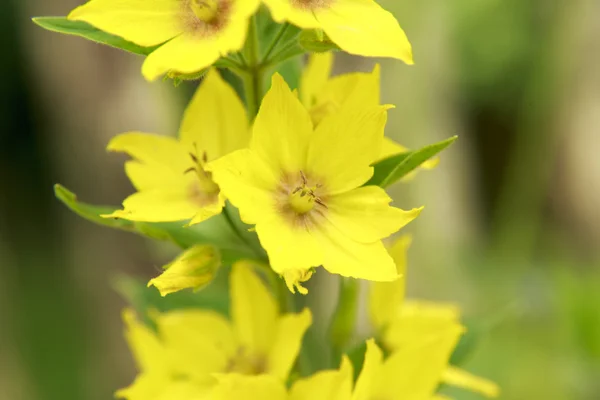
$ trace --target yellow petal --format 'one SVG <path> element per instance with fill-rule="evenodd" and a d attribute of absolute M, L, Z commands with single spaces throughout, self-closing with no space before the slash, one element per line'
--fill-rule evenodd
<path fill-rule="evenodd" d="M 500 390 L 497 384 L 489 380 L 474 375 L 457 367 L 450 366 L 443 372 L 442 381 L 447 384 L 453 386 L 469 390 L 483 395 L 489 398 L 495 398 L 499 396 Z"/>
<path fill-rule="evenodd" d="M 393 15 L 379 6 L 374 0 L 347 0 L 333 3 L 330 7 L 325 7 L 315 12 L 316 17 L 322 25 L 323 29 L 330 39 L 346 52 L 353 54 L 371 57 L 390 57 L 399 59 L 408 64 L 413 64 L 411 46 L 404 32 Z"/>
<path fill-rule="evenodd" d="M 346 235 L 357 241 L 365 243 L 373 242 L 389 236 L 408 224 L 420 214 L 422 207 L 408 211 L 389 206 L 391 199 L 382 188 L 375 186 L 364 186 L 332 197 L 327 199 L 327 205 L 328 209 L 326 217 L 330 222 Z"/>
<path fill-rule="evenodd" d="M 165 271 L 159 276 L 149 281 L 148 286 L 154 285 L 160 292 L 162 296 L 188 288 L 199 289 L 205 286 L 213 280 L 220 265 L 220 255 L 217 249 L 212 246 L 206 245 L 196 245 L 186 250 L 167 266 Z"/>
<path fill-rule="evenodd" d="M 278 22 L 288 21 L 295 25 L 305 29 L 310 29 L 319 28 L 320 24 L 315 18 L 313 14 L 310 10 L 305 10 L 293 6 L 291 0 L 264 0 L 264 3 L 269 7 L 273 19 Z"/>
<path fill-rule="evenodd" d="M 197 155 L 201 157 L 204 153 L 210 161 L 234 151 L 248 146 L 250 138 L 250 132 L 244 106 L 232 87 L 227 84 L 215 69 L 211 69 L 203 80 L 185 111 L 179 135 L 181 141 L 197 151 Z"/>
<path fill-rule="evenodd" d="M 151 330 L 137 319 L 133 310 L 127 309 L 123 311 L 123 319 L 126 325 L 125 336 L 132 353 L 136 362 L 137 366 L 140 371 L 157 372 L 159 375 L 168 370 L 167 352 L 164 346 L 159 340 L 152 330 Z"/>
<path fill-rule="evenodd" d="M 322 90 L 336 102 L 341 106 L 345 105 L 347 101 L 351 100 L 357 102 L 364 107 L 374 107 L 380 105 L 380 67 L 377 63 L 372 72 L 368 73 L 358 72 L 339 75 L 330 79 L 325 85 Z"/>
<path fill-rule="evenodd" d="M 214 203 L 206 205 L 201 208 L 197 209 L 196 213 L 191 220 L 186 226 L 189 226 L 200 223 L 220 213 L 225 205 L 226 198 L 222 192 L 220 192 L 217 201 Z"/>
<path fill-rule="evenodd" d="M 180 172 L 175 172 L 173 169 L 160 164 L 148 164 L 132 160 L 125 162 L 125 171 L 132 184 L 138 191 L 154 189 L 167 186 L 171 186 L 176 182 L 186 186 L 186 182 L 191 182 L 193 177 L 192 175 L 185 175 Z"/>
<path fill-rule="evenodd" d="M 183 74 L 189 74 L 197 72 L 213 64 L 221 55 L 221 50 L 219 41 L 214 37 L 200 38 L 190 34 L 182 34 L 166 43 L 150 54 L 146 59 L 142 67 L 142 74 L 147 80 L 152 81 L 164 74 L 171 71 Z"/>
<path fill-rule="evenodd" d="M 390 322 L 382 337 L 383 341 L 388 348 L 393 349 L 400 348 L 421 338 L 435 336 L 436 332 L 444 329 L 458 322 L 460 314 L 457 306 L 453 304 L 418 301 L 410 300 L 412 301 L 405 301 L 396 318 Z"/>
<path fill-rule="evenodd" d="M 361 243 L 351 239 L 329 223 L 325 222 L 316 230 L 317 234 L 315 234 L 322 248 L 324 260 L 322 266 L 331 273 L 338 274 L 343 276 L 376 281 L 393 281 L 397 279 L 396 267 L 392 259 L 381 242 L 377 241 L 372 243 Z"/>
<path fill-rule="evenodd" d="M 290 391 L 289 400 L 350 400 L 352 387 L 352 365 L 345 355 L 342 360 L 342 364 L 339 370 L 331 370 L 321 371 L 316 373 L 310 377 L 298 380 L 294 383 Z"/>
<path fill-rule="evenodd" d="M 312 134 L 312 123 L 308 113 L 299 100 L 290 90 L 287 84 L 277 72 L 272 78 L 272 86 L 264 98 L 254 124 L 251 148 L 256 154 L 272 166 L 276 170 L 290 173 L 302 170 L 306 165 L 306 156 L 309 140 Z"/>
<path fill-rule="evenodd" d="M 249 224 L 254 224 L 261 219 L 265 219 L 265 214 L 275 214 L 275 201 L 273 194 L 280 178 L 275 176 L 273 171 L 263 160 L 247 149 L 235 151 L 208 164 L 205 169 L 213 174 L 213 179 L 219 186 L 222 192 L 226 194 L 228 199 L 239 209 L 242 220 Z"/>
<path fill-rule="evenodd" d="M 323 261 L 323 255 L 318 239 L 311 230 L 307 230 L 304 226 L 295 226 L 289 221 L 277 214 L 273 214 L 272 219 L 265 221 L 261 221 L 256 224 L 256 230 L 261 244 L 268 254 L 271 266 L 275 272 L 282 274 L 289 270 L 295 270 L 306 271 L 313 267 L 319 266 Z"/>
<path fill-rule="evenodd" d="M 301 285 L 310 279 L 315 271 L 312 269 L 309 270 L 293 269 L 288 269 L 284 271 L 282 275 L 289 290 L 293 293 L 297 291 L 305 296 L 309 291 Z"/>
<path fill-rule="evenodd" d="M 287 395 L 284 384 L 273 376 L 269 375 L 248 376 L 235 373 L 217 375 L 218 383 L 210 395 L 210 400 L 287 400 Z"/>
<path fill-rule="evenodd" d="M 406 259 L 406 254 L 412 240 L 411 236 L 404 235 L 395 241 L 389 252 L 395 262 L 399 278 L 393 282 L 372 282 L 370 287 L 369 296 L 369 308 L 371 321 L 375 329 L 380 332 L 397 316 L 404 299 L 405 291 L 405 284 L 406 280 L 405 276 L 407 260 Z"/>
<path fill-rule="evenodd" d="M 142 373 L 137 376 L 132 384 L 127 387 L 120 389 L 115 393 L 115 397 L 130 400 L 144 400 L 155 399 L 160 396 L 171 383 L 171 377 L 166 373 Z"/>
<path fill-rule="evenodd" d="M 303 337 L 306 331 L 312 323 L 312 316 L 310 310 L 306 308 L 301 313 L 295 314 L 286 314 L 278 319 L 275 336 L 270 348 L 267 362 L 268 368 L 267 372 L 271 375 L 278 377 L 283 383 L 287 380 L 289 373 L 299 353 Z"/>
<path fill-rule="evenodd" d="M 333 55 L 330 51 L 323 53 L 314 53 L 310 55 L 305 69 L 303 70 L 300 83 L 300 97 L 303 104 L 308 108 L 314 105 L 318 97 L 323 90 L 326 83 L 328 82 L 333 63 Z"/>
<path fill-rule="evenodd" d="M 142 46 L 152 46 L 160 44 L 180 34 L 183 29 L 179 16 L 181 5 L 179 1 L 173 0 L 93 0 L 75 9 L 69 14 L 68 19 L 87 22 L 103 31 L 116 35 Z"/>
<path fill-rule="evenodd" d="M 308 167 L 313 175 L 322 176 L 324 188 L 328 193 L 333 194 L 350 190 L 362 185 L 373 175 L 373 169 L 370 165 L 380 151 L 383 133 L 387 118 L 387 106 L 369 107 L 356 107 L 352 105 L 347 105 L 338 112 L 327 116 L 317 127 L 310 143 L 308 154 Z"/>
<path fill-rule="evenodd" d="M 369 400 L 375 398 L 374 394 L 381 378 L 381 374 L 383 359 L 383 353 L 372 338 L 366 341 L 367 347 L 363 366 L 355 386 L 352 398 L 352 400 Z"/>
<path fill-rule="evenodd" d="M 187 148 L 175 139 L 167 136 L 143 133 L 139 132 L 129 132 L 114 137 L 109 143 L 107 147 L 107 151 L 124 152 L 140 162 L 146 164 L 157 165 L 168 169 L 177 174 L 183 175 L 188 168 L 193 166 L 192 160 L 188 153 Z"/>
<path fill-rule="evenodd" d="M 120 218 L 133 221 L 158 222 L 169 221 L 182 221 L 190 219 L 195 215 L 200 207 L 192 201 L 185 187 L 175 186 L 134 193 L 123 201 L 123 210 L 118 210 L 108 215 L 101 215 L 105 218 Z"/>
<path fill-rule="evenodd" d="M 381 380 L 372 397 L 393 398 L 424 399 L 432 397 L 440 382 L 442 375 L 448 364 L 448 360 L 454 349 L 460 336 L 464 332 L 464 328 L 458 323 L 449 323 L 444 328 L 424 337 L 417 338 L 394 351 L 385 361 L 381 371 Z"/>
<path fill-rule="evenodd" d="M 203 310 L 188 309 L 168 312 L 155 316 L 155 320 L 158 327 L 158 331 L 169 352 L 170 357 L 173 362 L 173 372 L 185 375 L 191 375 L 200 382 L 210 381 L 212 373 L 220 372 L 225 370 L 229 361 L 234 355 L 238 346 L 230 323 L 223 317 L 215 312 Z"/>
<path fill-rule="evenodd" d="M 242 261 L 235 264 L 230 275 L 231 313 L 233 324 L 240 344 L 245 350 L 249 357 L 265 357 L 268 353 L 276 334 L 278 315 L 278 307 L 276 301 L 265 285 L 253 270 L 254 266 L 249 262 Z"/>

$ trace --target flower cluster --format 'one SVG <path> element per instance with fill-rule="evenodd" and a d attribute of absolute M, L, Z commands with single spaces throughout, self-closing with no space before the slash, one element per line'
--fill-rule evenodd
<path fill-rule="evenodd" d="M 107 150 L 130 155 L 124 169 L 136 191 L 117 208 L 98 207 L 78 202 L 74 194 L 57 185 L 56 195 L 76 213 L 96 223 L 175 243 L 183 251 L 147 284 L 164 296 L 192 288 L 200 299 L 219 275 L 227 275 L 220 294 L 227 298 L 225 311 L 216 311 L 207 297 L 203 307 L 187 308 L 160 306 L 161 312 L 146 304 L 124 311 L 126 335 L 140 373 L 129 387 L 119 390 L 116 396 L 130 400 L 261 399 L 415 400 L 440 399 L 439 386 L 445 383 L 493 397 L 499 392 L 495 384 L 450 365 L 450 358 L 464 330 L 455 306 L 404 301 L 404 279 L 409 236 L 403 236 L 387 248 L 385 241 L 421 214 L 423 206 L 404 210 L 394 206 L 385 189 L 393 183 L 410 179 L 420 169 L 433 169 L 439 162 L 438 156 L 456 137 L 412 151 L 384 136 L 388 114 L 395 106 L 380 102 L 380 65 L 371 71 L 332 76 L 333 50 L 364 56 L 394 58 L 413 64 L 411 46 L 395 18 L 372 0 L 264 0 L 264 7 L 259 0 L 91 0 L 63 18 L 38 18 L 34 21 L 47 29 L 80 36 L 146 56 L 141 72 L 147 79 L 202 80 L 183 115 L 177 137 L 138 132 L 126 132 L 111 139 Z M 320 268 L 340 277 L 339 300 L 330 325 L 323 355 L 308 350 L 305 335 L 324 335 L 312 325 L 313 315 L 324 317 L 318 307 L 302 308 L 297 293 L 308 294 L 305 284 Z M 371 281 L 368 303 L 372 336 L 356 337 L 358 279 Z M 326 366 L 316 367 L 313 360 L 322 356 L 329 360 Z M 300 68 L 305 53 L 311 53 L 304 69 Z M 298 67 L 285 70 L 284 63 Z"/>

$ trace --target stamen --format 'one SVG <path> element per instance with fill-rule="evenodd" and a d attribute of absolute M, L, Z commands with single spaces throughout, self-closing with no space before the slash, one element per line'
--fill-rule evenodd
<path fill-rule="evenodd" d="M 205 22 L 210 22 L 216 18 L 218 12 L 219 2 L 218 0 L 191 0 L 190 7 L 198 19 Z"/>

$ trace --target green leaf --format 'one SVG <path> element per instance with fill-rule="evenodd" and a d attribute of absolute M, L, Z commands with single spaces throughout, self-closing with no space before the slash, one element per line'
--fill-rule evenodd
<path fill-rule="evenodd" d="M 341 50 L 338 46 L 325 35 L 322 31 L 312 30 L 304 30 L 300 35 L 299 39 L 299 43 L 301 47 L 308 51 L 318 53 L 332 51 L 337 51 Z"/>
<path fill-rule="evenodd" d="M 151 53 L 160 46 L 146 47 L 140 46 L 126 40 L 118 36 L 104 32 L 85 22 L 81 21 L 74 21 L 70 20 L 65 17 L 37 17 L 32 19 L 34 23 L 47 30 L 65 34 L 79 36 L 89 40 L 140 55 L 147 55 Z"/>
<path fill-rule="evenodd" d="M 420 166 L 424 162 L 436 155 L 454 142 L 458 137 L 457 135 L 445 140 L 422 148 L 418 150 L 402 153 L 382 160 L 374 164 L 374 173 L 370 180 L 364 185 L 376 185 L 385 188 L 398 181 L 412 171 Z"/>
<path fill-rule="evenodd" d="M 78 201 L 76 195 L 57 183 L 54 188 L 56 197 L 74 212 L 83 218 L 100 225 L 136 233 L 154 239 L 172 242 L 180 247 L 185 249 L 197 244 L 211 244 L 218 248 L 221 253 L 223 265 L 229 265 L 240 259 L 256 260 L 262 262 L 266 261 L 266 255 L 259 245 L 256 233 L 249 231 L 250 226 L 243 223 L 239 218 L 239 213 L 232 205 L 227 205 L 224 212 L 196 225 L 185 227 L 185 221 L 161 223 L 138 222 L 112 218 L 104 218 L 100 216 L 109 214 L 116 210 L 116 207 L 90 205 Z"/>

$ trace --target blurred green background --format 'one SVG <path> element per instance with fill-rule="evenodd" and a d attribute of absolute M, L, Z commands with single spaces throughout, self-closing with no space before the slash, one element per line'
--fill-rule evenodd
<path fill-rule="evenodd" d="M 415 237 L 409 257 L 409 295 L 458 303 L 464 310 L 466 320 L 479 339 L 462 366 L 501 384 L 503 399 L 562 399 L 595 400 L 600 398 L 600 18 L 599 0 L 380 0 L 382 5 L 395 13 L 413 43 L 416 65 L 410 68 L 398 62 L 383 61 L 383 101 L 398 105 L 391 113 L 387 133 L 409 147 L 418 147 L 458 134 L 461 139 L 442 155 L 441 166 L 391 190 L 399 207 L 426 205 L 425 213 L 407 229 Z M 175 88 L 169 82 L 146 84 L 139 72 L 141 58 L 74 38 L 46 32 L 29 21 L 33 15 L 63 15 L 82 2 L 75 0 L 3 0 L 0 4 L 0 36 L 3 49 L 0 68 L 0 399 L 96 400 L 112 398 L 113 390 L 131 382 L 134 366 L 122 338 L 120 312 L 125 302 L 113 287 L 115 278 L 123 273 L 145 279 L 154 275 L 173 250 L 155 246 L 142 238 L 93 226 L 67 211 L 53 196 L 52 183 L 60 182 L 91 203 L 117 204 L 132 190 L 122 170 L 123 157 L 105 154 L 104 147 L 112 135 L 129 130 L 174 133 L 192 83 Z M 336 60 L 336 71 L 369 70 L 374 61 L 339 55 Z M 478 398 L 462 392 L 452 394 L 460 399 Z"/>

